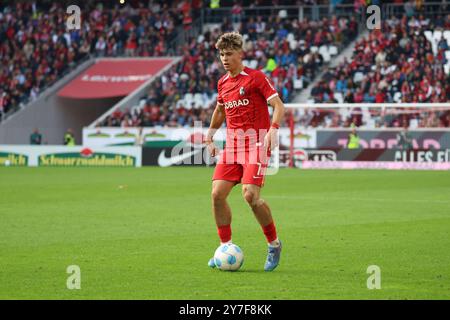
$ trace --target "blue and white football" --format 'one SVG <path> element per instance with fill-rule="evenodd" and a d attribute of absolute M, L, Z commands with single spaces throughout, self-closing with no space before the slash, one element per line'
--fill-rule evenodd
<path fill-rule="evenodd" d="M 242 265 L 244 261 L 244 257 L 242 249 L 238 246 L 234 244 L 223 244 L 218 247 L 215 252 L 214 257 L 214 262 L 217 268 L 221 270 L 230 271 L 237 271 Z"/>

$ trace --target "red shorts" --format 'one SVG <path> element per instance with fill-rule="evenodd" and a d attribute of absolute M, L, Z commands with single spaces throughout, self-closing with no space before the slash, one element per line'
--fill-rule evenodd
<path fill-rule="evenodd" d="M 233 154 L 234 158 L 234 161 L 225 161 L 230 154 L 226 152 L 221 153 L 220 159 L 215 168 L 212 180 L 225 180 L 245 184 L 253 184 L 261 187 L 264 185 L 265 175 L 267 168 L 268 161 L 270 157 L 270 152 L 269 150 L 266 157 L 262 158 L 258 155 L 262 152 L 258 149 L 252 152 L 258 153 L 256 155 L 251 153 L 251 151 L 246 151 L 245 153 Z"/>

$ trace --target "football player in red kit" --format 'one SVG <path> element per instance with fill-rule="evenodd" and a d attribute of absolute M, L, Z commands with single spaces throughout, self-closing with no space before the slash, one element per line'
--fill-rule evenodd
<path fill-rule="evenodd" d="M 215 45 L 219 52 L 221 61 L 227 73 L 219 80 L 217 85 L 218 91 L 217 104 L 212 117 L 206 140 L 209 152 L 214 157 L 219 155 L 219 149 L 214 145 L 213 138 L 214 134 L 226 119 L 226 144 L 224 149 L 221 153 L 212 178 L 212 207 L 219 236 L 222 244 L 231 243 L 231 224 L 232 214 L 226 199 L 235 184 L 242 183 L 242 194 L 245 200 L 251 208 L 266 237 L 268 245 L 268 253 L 264 270 L 271 271 L 278 266 L 282 246 L 277 234 L 270 208 L 266 202 L 260 197 L 260 190 L 264 183 L 264 179 L 271 150 L 277 146 L 279 126 L 284 114 L 284 105 L 273 85 L 263 72 L 246 67 L 242 65 L 243 43 L 242 36 L 236 32 L 222 34 Z M 268 108 L 268 104 L 273 107 L 273 116 L 271 121 Z M 207 265 L 211 267 L 216 267 L 212 258 Z"/>

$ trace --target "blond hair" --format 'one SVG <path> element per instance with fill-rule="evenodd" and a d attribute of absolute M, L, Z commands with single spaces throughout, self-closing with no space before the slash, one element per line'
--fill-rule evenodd
<path fill-rule="evenodd" d="M 229 49 L 234 50 L 242 50 L 243 48 L 243 39 L 242 35 L 237 32 L 227 32 L 229 33 L 225 33 L 221 36 L 219 38 L 215 45 L 216 49 L 221 50 Z"/>

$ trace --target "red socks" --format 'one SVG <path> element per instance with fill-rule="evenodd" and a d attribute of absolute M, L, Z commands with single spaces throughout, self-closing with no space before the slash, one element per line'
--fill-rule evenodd
<path fill-rule="evenodd" d="M 218 234 L 220 238 L 221 243 L 226 243 L 230 241 L 231 239 L 231 225 L 225 225 L 223 226 L 217 226 Z"/>
<path fill-rule="evenodd" d="M 218 233 L 221 243 L 226 243 L 230 241 L 231 241 L 231 225 L 226 225 L 222 226 L 217 226 Z M 264 234 L 266 237 L 268 243 L 270 243 L 276 240 L 277 238 L 277 234 L 275 226 L 273 222 L 268 225 L 263 227 L 262 227 Z"/>
<path fill-rule="evenodd" d="M 264 234 L 266 237 L 268 243 L 270 243 L 275 240 L 277 239 L 277 234 L 275 226 L 273 222 L 268 225 L 263 227 L 262 227 Z"/>

